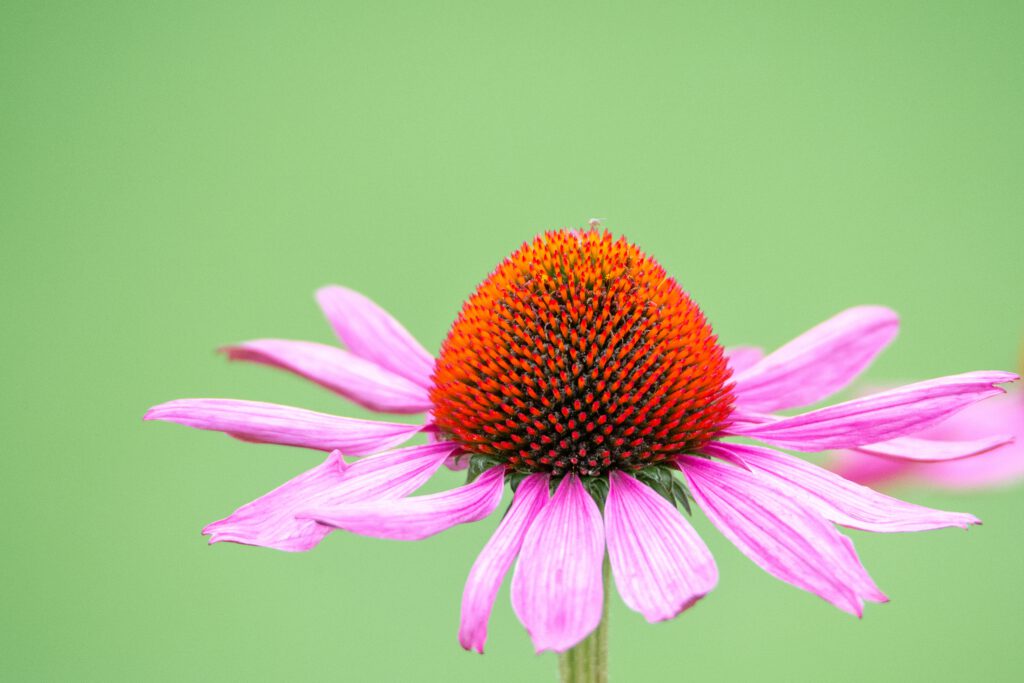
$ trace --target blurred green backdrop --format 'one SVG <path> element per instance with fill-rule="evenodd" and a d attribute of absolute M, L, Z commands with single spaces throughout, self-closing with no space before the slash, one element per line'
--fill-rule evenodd
<path fill-rule="evenodd" d="M 466 654 L 455 641 L 462 582 L 495 521 L 463 527 L 421 543 L 403 544 L 336 535 L 308 555 L 204 543 L 199 528 L 322 459 L 310 451 L 262 446 L 139 419 L 149 405 L 176 397 L 217 396 L 268 400 L 351 415 L 361 412 L 312 385 L 273 370 L 229 364 L 213 350 L 224 343 L 265 336 L 332 340 L 310 295 L 332 281 L 362 290 L 394 312 L 429 348 L 436 349 L 465 296 L 500 259 L 539 230 L 599 218 L 658 257 L 701 303 L 725 342 L 777 345 L 849 304 L 884 302 L 903 314 L 902 338 L 870 371 L 868 381 L 927 377 L 979 368 L 1013 369 L 1023 325 L 1024 3 L 889 3 L 399 3 L 7 2 L 0 6 L 0 150 L 3 328 L 3 611 L 0 672 L 8 680 L 552 680 L 555 658 L 535 655 L 501 591 L 485 657 Z M 720 587 L 698 607 L 673 622 L 651 626 L 612 598 L 611 673 L 618 680 L 1020 680 L 1024 669 L 1023 489 L 966 495 L 900 491 L 920 503 L 975 512 L 986 521 L 982 528 L 908 535 L 854 534 L 863 559 L 892 601 L 857 620 L 759 571 L 694 514 L 722 568 Z"/>

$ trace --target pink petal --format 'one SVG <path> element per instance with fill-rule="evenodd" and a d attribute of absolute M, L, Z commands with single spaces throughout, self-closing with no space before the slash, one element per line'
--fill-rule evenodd
<path fill-rule="evenodd" d="M 749 346 L 735 346 L 726 349 L 724 354 L 732 371 L 734 376 L 746 370 L 761 360 L 765 354 L 761 348 Z"/>
<path fill-rule="evenodd" d="M 967 528 L 968 525 L 981 523 L 971 514 L 946 512 L 916 505 L 888 496 L 847 480 L 827 470 L 792 456 L 761 447 L 728 443 L 716 443 L 706 448 L 706 453 L 732 461 L 774 478 L 774 483 L 787 490 L 791 497 L 818 511 L 826 519 L 844 526 L 874 532 L 907 532 L 952 527 Z"/>
<path fill-rule="evenodd" d="M 549 479 L 547 474 L 532 474 L 525 478 L 517 488 L 510 508 L 494 533 L 477 558 L 468 576 L 462 599 L 461 618 L 459 640 L 462 647 L 482 653 L 487 635 L 487 626 L 496 596 L 504 576 L 520 549 L 527 530 L 548 500 Z"/>
<path fill-rule="evenodd" d="M 913 462 L 866 454 L 880 452 L 877 444 L 839 453 L 829 467 L 845 478 L 872 486 L 889 484 L 898 479 L 952 490 L 971 489 L 1012 484 L 1024 479 L 1024 391 L 1010 391 L 1008 395 L 996 397 L 965 409 L 949 419 L 914 436 L 925 437 L 940 446 L 948 443 L 959 444 L 985 444 L 987 435 L 1007 432 L 1014 436 L 1014 441 L 976 457 L 940 462 Z M 961 440 L 951 442 L 946 439 Z"/>
<path fill-rule="evenodd" d="M 486 471 L 470 484 L 439 493 L 395 500 L 374 500 L 353 503 L 329 504 L 305 508 L 296 516 L 301 519 L 313 519 L 321 524 L 362 535 L 397 540 L 421 540 L 460 524 L 478 521 L 491 514 L 500 501 L 503 489 L 505 468 L 499 465 Z"/>
<path fill-rule="evenodd" d="M 845 535 L 836 533 L 846 551 L 846 561 L 851 570 L 850 575 L 851 584 L 854 589 L 863 600 L 878 603 L 886 603 L 890 600 L 887 595 L 880 590 L 861 563 L 852 540 Z"/>
<path fill-rule="evenodd" d="M 260 339 L 221 349 L 232 359 L 259 363 L 290 371 L 345 397 L 362 406 L 378 412 L 403 413 L 423 413 L 431 408 L 428 392 L 421 386 L 375 363 L 338 348 L 313 342 L 273 339 Z"/>
<path fill-rule="evenodd" d="M 407 495 L 422 486 L 458 446 L 450 442 L 410 447 L 367 457 L 347 466 L 338 451 L 333 452 L 324 463 L 292 479 L 265 495 L 241 507 L 226 518 L 212 523 L 203 529 L 203 533 L 210 536 L 210 543 L 226 541 L 267 547 L 288 551 L 306 551 L 318 544 L 332 529 L 308 519 L 296 519 L 296 512 L 311 505 L 358 501 L 379 498 L 393 500 Z"/>
<path fill-rule="evenodd" d="M 340 286 L 328 286 L 317 291 L 317 299 L 331 325 L 340 339 L 353 353 L 397 374 L 426 389 L 431 388 L 434 359 L 398 321 L 378 305 L 362 294 Z"/>
<path fill-rule="evenodd" d="M 340 417 L 282 405 L 251 401 L 224 399 L 182 399 L 161 404 L 150 409 L 143 419 L 172 422 L 204 430 L 221 431 L 245 441 L 296 446 L 326 451 L 339 450 L 345 455 L 360 456 L 387 450 L 403 443 L 421 430 L 422 426 Z"/>
<path fill-rule="evenodd" d="M 900 479 L 915 467 L 913 463 L 909 461 L 897 460 L 868 455 L 855 450 L 837 451 L 826 464 L 829 469 L 845 479 L 870 487 L 879 488 Z"/>
<path fill-rule="evenodd" d="M 744 554 L 771 575 L 822 598 L 843 610 L 858 616 L 862 614 L 864 600 L 883 601 L 884 597 L 858 561 L 849 541 L 813 509 L 790 497 L 786 491 L 769 480 L 741 468 L 693 456 L 681 456 L 679 462 L 693 496 L 713 524 Z"/>
<path fill-rule="evenodd" d="M 771 412 L 815 403 L 839 391 L 863 371 L 897 334 L 899 324 L 898 317 L 891 309 L 875 306 L 849 308 L 801 335 L 736 376 L 735 394 L 737 407 L 753 411 Z"/>
<path fill-rule="evenodd" d="M 529 633 L 537 651 L 550 650 L 562 652 L 576 645 L 600 624 L 604 599 L 602 573 L 604 550 L 604 532 L 599 509 L 576 475 L 570 474 L 564 477 L 551 501 L 538 515 L 526 534 L 511 584 L 511 597 L 514 611 Z"/>
<path fill-rule="evenodd" d="M 939 422 L 977 401 L 1004 393 L 996 384 L 1014 381 L 1019 377 L 1011 373 L 991 371 L 967 373 L 939 378 L 902 387 L 764 424 L 739 423 L 730 427 L 729 433 L 754 438 L 780 447 L 807 452 L 854 447 L 885 441 L 914 433 Z"/>
<path fill-rule="evenodd" d="M 605 506 L 605 524 L 609 558 L 619 592 L 627 606 L 641 613 L 650 622 L 670 619 L 691 606 L 714 588 L 718 579 L 718 572 L 711 553 L 692 527 L 676 509 L 661 496 L 629 475 L 614 470 L 610 475 L 609 490 Z"/>
<path fill-rule="evenodd" d="M 879 443 L 861 446 L 856 449 L 865 453 L 882 457 L 919 462 L 939 462 L 957 460 L 982 454 L 1013 442 L 1015 438 L 1011 435 L 996 435 L 990 437 L 965 441 L 942 441 L 911 437 L 901 437 Z"/>

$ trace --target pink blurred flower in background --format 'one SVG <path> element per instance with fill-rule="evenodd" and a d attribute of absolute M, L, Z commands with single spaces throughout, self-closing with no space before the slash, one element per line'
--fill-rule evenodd
<path fill-rule="evenodd" d="M 835 453 L 827 463 L 828 467 L 846 479 L 876 488 L 900 484 L 914 484 L 943 489 L 975 489 L 1010 485 L 1024 481 L 1024 392 L 1012 390 L 1006 394 L 969 407 L 945 421 L 915 435 L 923 438 L 951 441 L 968 441 L 984 439 L 994 434 L 1007 434 L 1015 437 L 1013 442 L 997 446 L 986 452 L 970 457 L 942 462 L 916 462 L 875 455 L 867 452 L 848 450 Z"/>

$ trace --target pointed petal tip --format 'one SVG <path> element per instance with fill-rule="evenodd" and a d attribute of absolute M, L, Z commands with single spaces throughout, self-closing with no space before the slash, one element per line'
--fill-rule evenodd
<path fill-rule="evenodd" d="M 461 632 L 459 634 L 459 642 L 461 647 L 468 652 L 474 652 L 481 655 L 484 654 L 484 646 L 486 637 L 486 633 L 481 637 L 474 634 L 469 634 Z"/>
<path fill-rule="evenodd" d="M 167 415 L 168 409 L 176 403 L 176 401 L 168 401 L 148 408 L 142 417 L 143 421 L 169 421 Z"/>
<path fill-rule="evenodd" d="M 222 534 L 217 532 L 214 527 L 217 523 L 215 522 L 208 525 L 202 530 L 201 535 L 207 537 L 207 545 L 211 546 L 218 543 L 227 541 Z"/>
<path fill-rule="evenodd" d="M 845 600 L 833 600 L 819 596 L 827 602 L 841 611 L 851 615 L 859 620 L 863 619 L 864 611 L 864 596 L 858 596 L 852 597 L 849 601 Z"/>
<path fill-rule="evenodd" d="M 949 525 L 950 527 L 954 527 L 962 529 L 966 531 L 970 529 L 971 526 L 979 526 L 983 525 L 982 520 L 972 514 L 966 513 L 958 513 L 957 518 L 955 523 Z"/>
<path fill-rule="evenodd" d="M 181 416 L 179 409 L 188 406 L 191 402 L 200 401 L 203 399 L 176 399 L 164 402 L 151 407 L 146 411 L 143 417 L 143 421 L 153 421 L 180 422 Z"/>
<path fill-rule="evenodd" d="M 248 342 L 238 342 L 240 343 L 226 345 L 218 347 L 215 351 L 218 354 L 224 355 L 228 361 L 235 361 L 244 359 L 246 355 L 245 346 Z"/>
<path fill-rule="evenodd" d="M 644 619 L 649 623 L 657 623 L 674 619 L 684 612 L 695 606 L 712 591 L 710 589 L 708 592 L 694 597 L 673 608 L 651 613 L 643 614 Z"/>

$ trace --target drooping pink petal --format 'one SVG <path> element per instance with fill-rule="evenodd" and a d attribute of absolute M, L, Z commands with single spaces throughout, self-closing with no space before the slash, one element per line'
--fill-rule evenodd
<path fill-rule="evenodd" d="M 295 515 L 300 510 L 312 505 L 379 499 L 393 500 L 408 495 L 423 485 L 457 447 L 449 442 L 410 447 L 367 457 L 347 466 L 338 451 L 333 452 L 324 463 L 292 479 L 265 495 L 241 507 L 226 518 L 207 525 L 202 532 L 210 537 L 210 543 L 226 541 L 295 552 L 310 550 L 332 530 L 309 519 L 297 519 Z"/>
<path fill-rule="evenodd" d="M 780 447 L 807 452 L 854 447 L 881 442 L 915 433 L 945 419 L 973 403 L 1005 392 L 993 385 L 1017 380 L 1018 376 L 1012 373 L 991 371 L 947 376 L 902 387 L 764 424 L 738 423 L 729 428 L 729 433 L 754 438 Z"/>
<path fill-rule="evenodd" d="M 339 348 L 313 342 L 275 339 L 259 339 L 221 349 L 232 359 L 259 363 L 293 372 L 326 388 L 362 406 L 374 411 L 406 414 L 427 412 L 431 406 L 427 390 L 418 384 L 381 366 L 376 363 Z"/>
<path fill-rule="evenodd" d="M 858 616 L 862 614 L 864 600 L 880 601 L 884 598 L 857 559 L 849 542 L 813 508 L 791 497 L 787 491 L 763 477 L 742 468 L 692 456 L 681 456 L 678 461 L 694 498 L 712 523 L 744 554 L 771 575 L 820 597 L 845 611 Z"/>
<path fill-rule="evenodd" d="M 734 377 L 759 362 L 765 355 L 763 350 L 759 347 L 747 346 L 727 347 L 724 352 Z"/>
<path fill-rule="evenodd" d="M 736 384 L 734 391 L 737 407 L 753 411 L 770 412 L 809 405 L 828 397 L 846 386 L 869 365 L 897 334 L 899 323 L 897 314 L 888 308 L 876 306 L 862 306 L 848 309 L 806 332 L 735 376 Z"/>
<path fill-rule="evenodd" d="M 604 551 L 604 532 L 600 513 L 595 502 L 587 492 L 577 476 L 570 474 L 564 477 L 551 500 L 538 515 L 526 534 L 511 584 L 511 597 L 514 611 L 529 633 L 537 651 L 551 650 L 562 652 L 574 646 L 594 630 L 600 622 L 603 604 L 602 568 Z"/>
<path fill-rule="evenodd" d="M 711 553 L 692 527 L 673 505 L 648 487 L 627 474 L 613 470 L 610 476 L 609 491 L 605 506 L 605 528 L 610 563 L 618 590 L 627 606 L 641 613 L 650 622 L 670 619 L 691 606 L 714 588 L 718 579 L 718 572 Z"/>
<path fill-rule="evenodd" d="M 224 432 L 245 441 L 296 446 L 326 451 L 339 450 L 345 455 L 360 456 L 387 450 L 405 442 L 420 430 L 422 426 L 334 416 L 298 408 L 261 402 L 226 399 L 182 399 L 161 404 L 150 409 L 143 419 L 172 422 L 200 429 Z"/>
<path fill-rule="evenodd" d="M 740 464 L 774 478 L 775 484 L 785 488 L 792 497 L 812 507 L 828 520 L 848 527 L 875 532 L 907 532 L 952 527 L 966 528 L 970 525 L 980 523 L 974 515 L 932 509 L 899 500 L 847 480 L 825 469 L 795 457 L 763 447 L 719 442 L 706 447 L 705 452 Z"/>
<path fill-rule="evenodd" d="M 527 530 L 548 500 L 549 478 L 547 474 L 531 474 L 518 485 L 510 508 L 496 530 L 475 561 L 467 579 L 462 599 L 459 641 L 463 648 L 483 653 L 489 618 L 500 584 L 520 549 Z"/>
<path fill-rule="evenodd" d="M 879 443 L 860 446 L 856 450 L 881 457 L 925 463 L 950 461 L 977 456 L 1013 442 L 1014 436 L 1007 434 L 965 441 L 948 441 L 934 440 L 915 437 L 901 437 Z"/>
<path fill-rule="evenodd" d="M 352 290 L 338 286 L 328 286 L 317 291 L 317 299 L 329 322 L 342 342 L 356 355 L 369 360 L 407 379 L 425 389 L 429 389 L 435 360 L 410 333 L 392 316 L 366 296 Z"/>
<path fill-rule="evenodd" d="M 300 511 L 296 517 L 300 519 L 312 519 L 321 524 L 366 536 L 396 540 L 421 540 L 460 524 L 478 521 L 489 515 L 497 507 L 502 495 L 505 469 L 502 465 L 485 471 L 473 482 L 444 492 L 395 500 L 375 500 L 311 506 Z"/>

